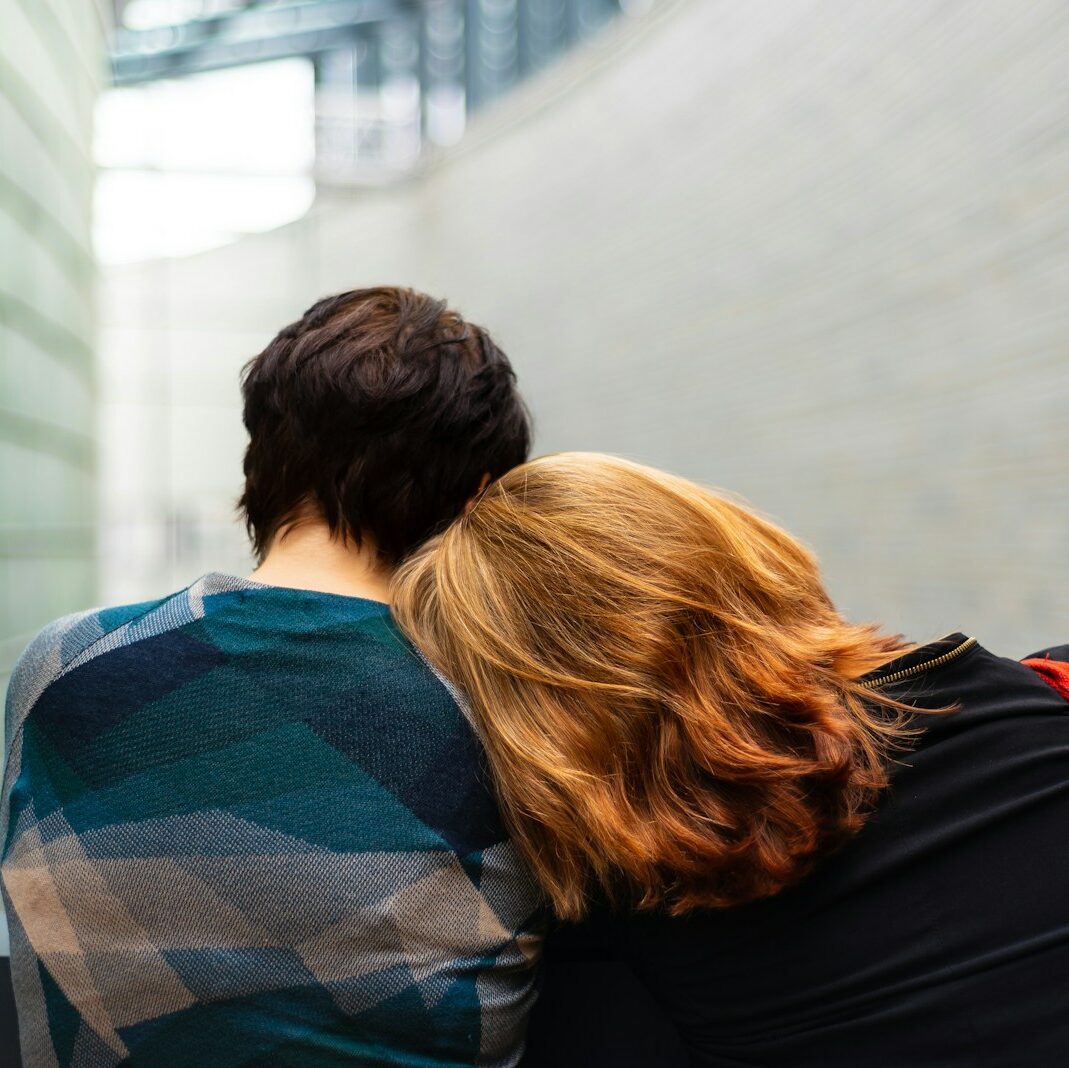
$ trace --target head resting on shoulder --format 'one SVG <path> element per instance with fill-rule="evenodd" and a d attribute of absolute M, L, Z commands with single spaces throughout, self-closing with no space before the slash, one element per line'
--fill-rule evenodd
<path fill-rule="evenodd" d="M 859 829 L 886 781 L 886 755 L 903 735 L 901 709 L 860 687 L 855 680 L 901 651 L 903 641 L 845 621 L 828 599 L 813 554 L 779 527 L 728 497 L 667 473 L 600 454 L 566 453 L 536 459 L 499 476 L 466 514 L 417 552 L 395 575 L 392 597 L 397 621 L 434 664 L 466 693 L 484 742 L 506 821 L 559 917 L 581 918 L 593 897 L 679 913 L 698 907 L 723 907 L 774 894 L 800 879 L 818 857 L 838 847 Z"/>

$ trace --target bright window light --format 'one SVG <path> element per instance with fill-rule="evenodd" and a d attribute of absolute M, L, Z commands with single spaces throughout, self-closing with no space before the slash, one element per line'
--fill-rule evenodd
<path fill-rule="evenodd" d="M 179 24 L 193 19 L 210 17 L 245 6 L 244 0 L 131 0 L 122 11 L 122 23 L 132 30 L 146 30 Z"/>
<path fill-rule="evenodd" d="M 108 91 L 101 97 L 97 111 L 95 154 L 102 171 L 98 182 L 94 236 L 99 258 L 106 263 L 122 263 L 204 251 L 247 234 L 275 228 L 302 216 L 314 200 L 315 125 L 314 72 L 309 60 L 292 59 Z"/>

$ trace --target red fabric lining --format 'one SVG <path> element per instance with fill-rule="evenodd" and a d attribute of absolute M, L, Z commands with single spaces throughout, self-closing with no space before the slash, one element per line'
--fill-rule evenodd
<path fill-rule="evenodd" d="M 1034 671 L 1065 698 L 1069 701 L 1069 662 L 1048 658 L 1037 658 L 1027 659 L 1021 662 Z"/>

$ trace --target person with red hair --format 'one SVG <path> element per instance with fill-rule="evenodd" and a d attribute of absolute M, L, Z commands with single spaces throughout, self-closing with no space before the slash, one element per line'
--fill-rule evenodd
<path fill-rule="evenodd" d="M 736 501 L 660 471 L 596 454 L 560 454 L 525 463 L 497 479 L 455 523 L 409 558 L 392 580 L 392 611 L 430 662 L 463 692 L 485 747 L 503 814 L 549 905 L 566 927 L 549 940 L 544 992 L 532 1025 L 528 1064 L 620 1066 L 628 1055 L 594 1049 L 588 1032 L 624 1015 L 595 987 L 569 982 L 568 946 L 582 943 L 627 964 L 666 1011 L 694 1066 L 784 1068 L 1051 1068 L 1069 1060 L 1069 645 L 1052 648 L 1023 664 L 997 655 L 961 632 L 920 644 L 845 620 L 828 597 L 812 554 L 781 528 Z M 670 1062 L 666 1053 L 626 1062 L 654 1066 Z"/>

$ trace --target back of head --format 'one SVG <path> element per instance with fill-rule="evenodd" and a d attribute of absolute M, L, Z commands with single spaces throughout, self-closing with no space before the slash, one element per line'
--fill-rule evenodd
<path fill-rule="evenodd" d="M 240 503 L 257 554 L 262 557 L 276 534 L 299 516 L 312 512 L 343 538 L 370 539 L 384 564 L 393 565 L 454 518 L 477 490 L 484 473 L 495 477 L 527 458 L 531 427 L 508 360 L 483 328 L 467 322 L 443 302 L 407 288 L 381 287 L 351 291 L 321 300 L 281 333 L 246 367 L 243 378 L 244 420 L 250 439 L 244 462 L 245 488 Z"/>
<path fill-rule="evenodd" d="M 394 610 L 402 626 L 433 662 L 466 692 L 480 725 L 503 807 L 515 838 L 561 917 L 582 916 L 592 891 L 635 905 L 681 912 L 700 906 L 726 906 L 772 894 L 800 878 L 816 858 L 856 832 L 886 779 L 885 756 L 902 731 L 895 709 L 875 709 L 855 680 L 902 649 L 902 641 L 843 621 L 826 595 L 812 554 L 785 532 L 741 505 L 674 476 L 606 456 L 562 453 L 525 464 L 494 482 L 472 510 L 408 561 L 394 583 Z"/>

